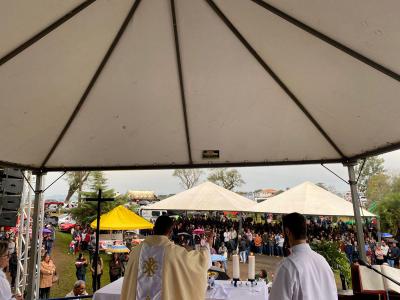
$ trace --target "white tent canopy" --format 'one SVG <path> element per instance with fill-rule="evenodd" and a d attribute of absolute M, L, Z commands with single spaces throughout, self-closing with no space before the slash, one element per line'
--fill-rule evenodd
<path fill-rule="evenodd" d="M 400 57 L 400 1 L 388 0 L 383 2 L 370 0 L 339 1 L 285 0 L 144 0 L 106 0 L 30 1 L 17 0 L 0 2 L 0 164 L 48 170 L 97 169 L 130 169 L 289 164 L 324 162 L 339 162 L 400 148 Z"/>
<path fill-rule="evenodd" d="M 171 210 L 194 211 L 242 211 L 254 206 L 254 201 L 248 199 L 236 193 L 210 182 L 205 182 L 199 185 L 151 205 L 145 207 L 145 209 L 154 210 Z"/>
<path fill-rule="evenodd" d="M 296 212 L 306 215 L 331 216 L 354 216 L 354 213 L 352 203 L 310 182 L 305 182 L 282 193 L 268 199 L 260 203 L 249 209 L 249 211 L 258 212 L 280 214 L 286 214 Z M 364 209 L 360 210 L 361 216 L 368 217 L 374 217 L 375 215 Z"/>

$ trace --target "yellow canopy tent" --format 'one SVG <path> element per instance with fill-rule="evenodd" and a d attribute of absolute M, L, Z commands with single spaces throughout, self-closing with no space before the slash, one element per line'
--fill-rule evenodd
<path fill-rule="evenodd" d="M 152 229 L 154 225 L 143 218 L 139 216 L 125 207 L 121 205 L 112 210 L 105 214 L 101 215 L 100 220 L 100 230 L 123 230 L 146 229 Z M 94 220 L 91 224 L 91 228 L 95 229 L 97 225 L 97 220 Z"/>

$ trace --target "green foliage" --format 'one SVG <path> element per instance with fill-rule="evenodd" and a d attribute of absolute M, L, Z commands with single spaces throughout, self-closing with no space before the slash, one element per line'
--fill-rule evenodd
<path fill-rule="evenodd" d="M 92 174 L 91 175 L 89 180 L 90 184 L 90 189 L 96 193 L 99 189 L 102 189 L 104 192 L 107 188 L 107 179 L 102 171 L 94 171 L 90 173 Z"/>
<path fill-rule="evenodd" d="M 369 181 L 372 176 L 378 174 L 383 173 L 385 172 L 384 165 L 384 159 L 379 157 L 371 157 L 367 158 L 363 168 L 360 175 L 358 186 L 359 191 L 365 193 L 366 193 Z M 362 164 L 361 160 L 358 165 L 357 165 L 355 169 L 355 173 L 358 174 Z"/>
<path fill-rule="evenodd" d="M 229 190 L 233 190 L 235 188 L 240 186 L 245 183 L 242 178 L 240 173 L 235 169 L 231 169 L 222 168 L 218 169 L 211 169 L 211 172 L 208 177 L 208 180 Z"/>
<path fill-rule="evenodd" d="M 97 218 L 97 202 L 82 201 L 76 208 L 71 209 L 71 214 L 78 223 L 82 225 L 86 225 L 90 223 Z M 117 196 L 114 201 L 101 203 L 101 213 L 103 214 L 108 212 L 120 205 L 123 205 L 127 203 L 126 197 Z M 104 195 L 104 198 L 110 198 Z"/>
<path fill-rule="evenodd" d="M 384 196 L 383 200 L 377 203 L 376 210 L 380 217 L 381 221 L 381 231 L 387 232 L 396 233 L 400 222 L 400 192 L 392 192 Z"/>
<path fill-rule="evenodd" d="M 391 185 L 391 192 L 396 193 L 400 193 L 400 176 L 394 176 L 393 178 L 392 176 Z"/>
<path fill-rule="evenodd" d="M 91 173 L 90 180 L 90 191 L 84 192 L 81 193 L 83 198 L 98 198 L 98 190 L 101 189 L 102 191 L 102 198 L 115 198 L 115 201 L 109 201 L 101 203 L 101 210 L 102 214 L 106 213 L 119 205 L 123 205 L 129 202 L 129 198 L 127 195 L 123 195 L 115 196 L 115 193 L 113 189 L 108 189 L 106 183 L 107 185 L 107 178 L 105 177 L 103 172 L 96 171 Z M 88 201 L 82 200 L 78 205 L 78 207 L 71 210 L 71 214 L 78 223 L 82 225 L 86 225 L 91 223 L 97 216 L 97 201 Z"/>
<path fill-rule="evenodd" d="M 374 175 L 370 177 L 367 188 L 366 192 L 366 196 L 370 204 L 373 202 L 377 202 L 381 201 L 386 194 L 391 191 L 390 177 L 387 175 L 383 173 L 379 173 Z"/>
<path fill-rule="evenodd" d="M 320 241 L 322 242 L 314 243 L 310 244 L 311 248 L 318 253 L 324 257 L 330 266 L 333 271 L 342 272 L 345 278 L 348 285 L 352 284 L 351 283 L 351 274 L 350 265 L 346 257 L 345 253 L 341 252 L 338 242 L 324 241 Z"/>

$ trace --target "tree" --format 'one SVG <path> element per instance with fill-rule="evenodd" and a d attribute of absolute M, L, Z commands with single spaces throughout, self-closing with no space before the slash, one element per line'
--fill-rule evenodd
<path fill-rule="evenodd" d="M 67 172 L 67 177 L 66 179 L 69 185 L 68 191 L 65 200 L 66 203 L 70 203 L 69 202 L 71 198 L 75 193 L 76 192 L 78 192 L 78 202 L 80 202 L 81 198 L 81 192 L 83 188 L 84 185 L 88 179 L 90 175 L 90 171 L 75 171 L 73 172 Z"/>
<path fill-rule="evenodd" d="M 374 175 L 370 177 L 367 188 L 366 192 L 366 196 L 368 200 L 368 205 L 367 203 L 368 208 L 369 206 L 372 202 L 380 202 L 391 189 L 390 178 L 389 176 L 383 173 L 379 173 Z"/>
<path fill-rule="evenodd" d="M 383 173 L 385 172 L 384 165 L 384 159 L 379 157 L 370 157 L 366 159 L 365 163 L 360 175 L 358 185 L 358 190 L 363 193 L 365 194 L 367 190 L 368 184 L 369 181 L 372 176 L 378 174 Z M 356 167 L 355 169 L 356 177 L 359 173 L 359 171 L 362 165 L 362 161 L 360 161 Z"/>
<path fill-rule="evenodd" d="M 400 193 L 388 193 L 377 205 L 377 211 L 381 221 L 381 227 L 382 231 L 392 232 L 390 233 L 396 234 L 399 227 L 400 219 Z"/>
<path fill-rule="evenodd" d="M 203 173 L 203 171 L 199 169 L 175 169 L 173 175 L 173 176 L 177 177 L 180 181 L 180 185 L 184 187 L 185 189 L 189 189 L 195 186 L 198 182 L 200 178 Z"/>
<path fill-rule="evenodd" d="M 235 188 L 240 186 L 245 183 L 242 178 L 240 173 L 235 169 L 232 169 L 223 168 L 219 169 L 211 169 L 211 172 L 208 177 L 208 180 L 229 190 L 233 190 Z"/>
<path fill-rule="evenodd" d="M 391 191 L 394 193 L 400 193 L 400 176 L 393 176 L 391 180 Z"/>
<path fill-rule="evenodd" d="M 122 195 L 115 197 L 115 193 L 113 189 L 108 189 L 107 184 L 107 178 L 105 177 L 103 172 L 95 171 L 91 173 L 89 181 L 90 181 L 90 191 L 84 191 L 81 193 L 84 198 L 98 198 L 98 190 L 101 189 L 103 198 L 115 198 L 115 200 L 110 202 L 105 202 L 101 204 L 102 213 L 106 213 L 118 206 L 128 203 L 129 199 L 128 195 Z M 71 210 L 71 213 L 74 218 L 79 224 L 84 225 L 90 224 L 91 222 L 97 218 L 97 201 L 86 201 L 83 199 L 78 205 L 78 207 Z"/>

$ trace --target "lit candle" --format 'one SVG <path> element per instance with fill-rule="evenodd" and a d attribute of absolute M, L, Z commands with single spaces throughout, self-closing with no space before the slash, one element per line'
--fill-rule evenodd
<path fill-rule="evenodd" d="M 232 255 L 233 265 L 233 279 L 239 279 L 240 277 L 239 260 L 239 256 L 237 254 L 233 254 L 235 255 Z"/>
<path fill-rule="evenodd" d="M 248 279 L 250 280 L 254 280 L 255 278 L 255 256 L 251 254 L 250 253 L 248 264 Z"/>

